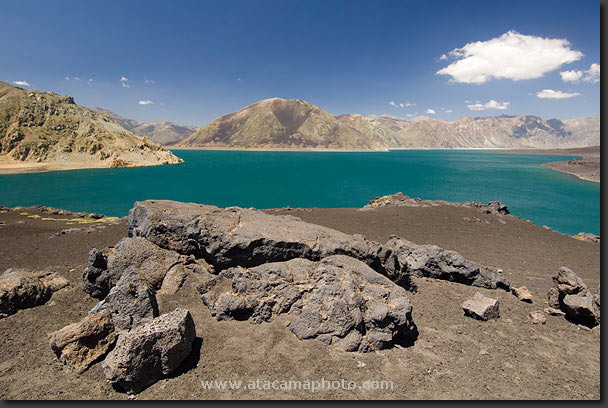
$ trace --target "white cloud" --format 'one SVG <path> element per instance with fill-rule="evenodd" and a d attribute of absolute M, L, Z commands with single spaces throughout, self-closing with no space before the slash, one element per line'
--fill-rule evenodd
<path fill-rule="evenodd" d="M 140 100 L 139 103 L 141 105 L 149 105 L 154 104 L 154 102 L 149 100 Z"/>
<path fill-rule="evenodd" d="M 564 99 L 573 97 L 578 96 L 581 94 L 577 92 L 573 93 L 566 93 L 561 91 L 557 91 L 549 89 L 544 89 L 544 90 L 537 92 L 537 97 L 543 99 Z"/>
<path fill-rule="evenodd" d="M 80 81 L 80 78 L 78 77 L 74 77 L 73 80 Z"/>
<path fill-rule="evenodd" d="M 449 57 L 445 54 L 442 54 L 439 59 L 442 60 L 447 60 L 448 58 Z"/>
<path fill-rule="evenodd" d="M 510 79 L 515 81 L 542 77 L 545 73 L 558 69 L 561 65 L 579 60 L 583 55 L 580 51 L 572 50 L 569 42 L 565 39 L 553 39 L 521 34 L 515 31 L 509 31 L 501 36 L 487 41 L 471 42 L 462 47 L 450 51 L 449 55 L 457 60 L 436 73 L 440 75 L 450 75 L 453 82 L 481 84 L 493 78 L 501 78 Z"/>
<path fill-rule="evenodd" d="M 436 114 L 436 111 L 432 109 L 427 109 L 426 112 L 428 114 Z"/>
<path fill-rule="evenodd" d="M 122 76 L 120 80 L 120 82 L 127 82 L 129 81 L 128 78 L 127 78 L 124 76 Z"/>
<path fill-rule="evenodd" d="M 491 100 L 485 104 L 481 104 L 479 101 L 474 104 L 470 105 L 467 105 L 468 109 L 475 111 L 480 111 L 488 109 L 492 109 L 505 110 L 507 109 L 510 103 L 508 102 L 498 102 L 494 100 Z"/>
<path fill-rule="evenodd" d="M 389 104 L 390 105 L 394 107 L 397 107 L 397 105 L 394 101 L 390 101 Z"/>
<path fill-rule="evenodd" d="M 573 82 L 575 83 L 581 81 L 596 83 L 600 81 L 600 64 L 593 63 L 588 70 L 584 71 L 580 70 L 576 70 L 566 71 L 560 72 L 561 77 L 564 82 Z"/>
<path fill-rule="evenodd" d="M 446 112 L 444 113 L 451 113 L 454 111 L 450 109 L 448 109 L 444 111 Z"/>
<path fill-rule="evenodd" d="M 88 82 L 92 82 L 95 80 L 91 78 L 90 79 L 89 77 Z"/>
<path fill-rule="evenodd" d="M 65 80 L 70 80 L 70 78 L 71 77 L 67 76 L 66 75 Z"/>
<path fill-rule="evenodd" d="M 13 83 L 16 85 L 23 86 L 28 86 L 29 88 L 30 84 L 26 81 L 14 81 Z"/>
<path fill-rule="evenodd" d="M 129 86 L 128 84 L 123 82 L 121 85 L 123 86 L 121 87 L 130 88 L 130 84 Z"/>
<path fill-rule="evenodd" d="M 155 84 L 155 81 L 153 80 L 146 80 L 148 79 L 144 80 L 144 83 L 147 84 Z"/>
<path fill-rule="evenodd" d="M 403 108 L 405 107 L 404 103 L 400 103 L 399 105 L 402 109 Z"/>

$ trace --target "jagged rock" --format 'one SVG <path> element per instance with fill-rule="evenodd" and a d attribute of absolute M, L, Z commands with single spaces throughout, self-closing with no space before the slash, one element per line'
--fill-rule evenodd
<path fill-rule="evenodd" d="M 137 272 L 153 289 L 159 289 L 165 276 L 169 270 L 184 262 L 186 258 L 173 251 L 165 250 L 142 238 L 124 238 L 112 249 L 108 248 L 100 255 L 96 248 L 91 251 L 89 259 L 89 266 L 83 277 L 85 284 L 85 291 L 94 297 L 103 298 L 120 278 L 123 272 L 130 268 Z"/>
<path fill-rule="evenodd" d="M 565 313 L 559 309 L 553 307 L 549 307 L 544 309 L 545 313 L 546 313 L 553 316 L 565 316 Z"/>
<path fill-rule="evenodd" d="M 574 322 L 579 323 L 591 328 L 599 324 L 599 317 L 596 312 L 592 296 L 588 294 L 584 295 L 565 295 L 562 305 L 562 309 L 570 320 Z"/>
<path fill-rule="evenodd" d="M 477 292 L 472 299 L 469 299 L 463 302 L 462 307 L 466 316 L 468 316 L 485 321 L 499 317 L 499 300 L 489 298 Z"/>
<path fill-rule="evenodd" d="M 400 192 L 394 194 L 378 197 L 366 204 L 363 208 L 371 208 L 392 207 L 396 206 L 419 207 L 429 207 L 433 205 L 439 205 L 432 202 L 428 202 L 419 198 L 412 198 Z"/>
<path fill-rule="evenodd" d="M 248 320 L 253 323 L 272 320 L 276 315 L 287 313 L 290 317 L 288 328 L 300 339 L 314 338 L 340 350 L 365 352 L 391 347 L 395 344 L 411 344 L 417 336 L 417 331 L 411 315 L 412 308 L 406 291 L 359 260 L 344 255 L 334 255 L 317 262 L 304 259 L 295 259 L 285 262 L 269 263 L 250 268 L 238 267 L 224 270 L 210 286 L 203 289 L 202 299 L 218 320 Z M 231 279 L 231 285 L 221 284 L 227 279 Z"/>
<path fill-rule="evenodd" d="M 51 296 L 53 292 L 65 286 L 67 282 L 64 278 L 54 273 L 35 271 L 24 269 L 12 268 L 7 270 L 0 275 L 0 318 L 16 313 L 19 310 L 34 307 L 45 303 Z"/>
<path fill-rule="evenodd" d="M 105 359 L 102 365 L 106 378 L 116 387 L 128 393 L 137 393 L 165 376 L 174 372 L 191 352 L 193 341 L 195 337 L 195 327 L 194 322 L 188 310 L 182 309 L 177 309 L 172 312 L 156 318 L 149 322 L 130 331 L 120 333 L 115 346 Z"/>
<path fill-rule="evenodd" d="M 116 340 L 116 335 L 110 311 L 103 310 L 98 313 L 87 316 L 79 322 L 68 325 L 61 329 L 50 334 L 50 346 L 57 356 L 59 360 L 75 369 L 79 373 L 83 372 L 107 353 Z"/>
<path fill-rule="evenodd" d="M 488 203 L 488 205 L 489 209 L 497 213 L 507 215 L 505 214 L 510 214 L 510 212 L 507 207 L 506 205 L 499 201 L 492 201 Z"/>
<path fill-rule="evenodd" d="M 511 290 L 516 297 L 520 300 L 528 303 L 532 303 L 532 296 L 528 288 L 524 286 L 518 288 L 512 287 L 511 286 Z"/>
<path fill-rule="evenodd" d="M 575 323 L 584 325 L 591 328 L 600 324 L 599 298 L 597 303 L 593 296 L 582 279 L 575 274 L 572 270 L 565 266 L 560 268 L 558 272 L 553 278 L 555 287 L 551 288 L 548 294 L 549 302 L 550 306 L 561 309 L 569 320 Z"/>
<path fill-rule="evenodd" d="M 233 207 L 222 209 L 217 207 L 168 201 L 151 200 L 136 203 L 127 220 L 128 234 L 133 237 L 143 237 L 161 247 L 184 254 L 191 254 L 212 264 L 217 271 L 236 266 L 251 267 L 270 262 L 279 262 L 300 258 L 317 261 L 332 255 L 345 255 L 361 260 L 376 271 L 383 274 L 406 288 L 413 288 L 410 270 L 403 269 L 408 263 L 399 261 L 402 249 L 411 254 L 414 245 L 404 240 L 398 241 L 392 240 L 384 246 L 358 235 L 350 235 L 328 228 L 304 222 L 296 217 L 271 215 L 256 210 Z M 456 253 L 442 250 L 438 247 L 418 246 L 422 252 L 431 254 L 429 260 L 438 262 L 438 267 L 428 264 L 420 266 L 418 274 L 491 288 L 499 287 L 508 289 L 509 284 L 497 270 L 476 265 Z"/>
<path fill-rule="evenodd" d="M 534 312 L 530 312 L 528 316 L 529 316 L 532 321 L 533 324 L 545 324 L 546 322 L 546 318 L 543 312 L 541 311 L 532 311 Z"/>
<path fill-rule="evenodd" d="M 577 234 L 572 236 L 573 238 L 584 241 L 596 242 L 600 242 L 600 236 L 591 233 L 587 233 L 581 232 Z"/>
<path fill-rule="evenodd" d="M 95 314 L 103 310 L 109 310 L 112 314 L 113 323 L 117 330 L 128 330 L 159 315 L 157 302 L 154 292 L 140 276 L 139 274 L 132 269 L 127 269 L 122 275 L 120 279 L 117 283 L 110 291 L 106 298 L 98 303 L 89 313 L 90 315 Z"/>
<path fill-rule="evenodd" d="M 393 235 L 384 246 L 381 253 L 386 264 L 390 265 L 397 264 L 390 269 L 398 271 L 402 274 L 409 274 L 422 277 L 428 277 L 492 289 L 499 288 L 509 290 L 510 284 L 504 277 L 501 271 L 497 269 L 478 265 L 466 259 L 460 254 L 454 251 L 445 250 L 435 245 L 418 245 Z"/>
<path fill-rule="evenodd" d="M 108 257 L 114 250 L 114 248 L 106 248 L 100 251 L 94 247 L 89 253 L 88 258 L 88 266 L 83 274 L 83 290 L 91 296 L 98 299 L 103 299 L 109 292 L 111 288 L 116 281 L 111 282 L 111 273 L 108 269 L 107 262 Z"/>

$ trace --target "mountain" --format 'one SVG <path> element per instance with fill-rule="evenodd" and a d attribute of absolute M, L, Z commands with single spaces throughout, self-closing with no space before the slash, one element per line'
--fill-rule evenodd
<path fill-rule="evenodd" d="M 299 100 L 289 100 L 273 98 L 260 101 L 237 111 L 221 117 L 200 128 L 189 137 L 178 143 L 175 147 L 226 147 L 281 148 L 383 149 L 385 143 L 379 135 L 364 134 L 352 127 L 346 125 L 327 112 L 312 104 Z"/>
<path fill-rule="evenodd" d="M 299 100 L 288 100 L 274 98 L 260 101 L 237 111 L 216 119 L 199 129 L 193 134 L 175 145 L 177 147 L 290 148 L 385 149 L 410 148 L 567 148 L 600 145 L 600 117 L 593 117 L 562 120 L 554 119 L 547 120 L 534 116 L 465 117 L 453 122 L 445 121 L 422 116 L 408 120 L 388 115 L 374 116 L 365 116 L 357 114 L 346 114 L 333 116 L 315 105 Z"/>
<path fill-rule="evenodd" d="M 135 120 L 122 117 L 108 110 L 97 107 L 91 110 L 105 113 L 114 119 L 120 125 L 127 130 L 139 136 L 146 137 L 157 143 L 168 146 L 176 143 L 186 138 L 195 132 L 197 128 L 193 126 L 186 126 L 180 125 L 167 121 L 160 121 L 140 122 Z"/>
<path fill-rule="evenodd" d="M 145 138 L 137 136 L 121 127 L 107 114 L 91 110 L 76 104 L 72 97 L 34 90 L 26 90 L 0 82 L 0 160 L 3 168 L 31 168 L 46 166 L 52 169 L 142 166 L 179 163 L 183 161 L 163 147 Z"/>
<path fill-rule="evenodd" d="M 534 116 L 511 116 L 481 117 L 477 118 L 465 117 L 453 122 L 444 121 L 426 117 L 420 117 L 408 120 L 387 115 L 366 117 L 372 131 L 366 131 L 360 126 L 355 127 L 370 137 L 375 137 L 379 133 L 392 136 L 389 148 L 565 148 L 595 146 L 600 144 L 600 117 L 593 117 L 562 120 L 554 119 L 547 120 Z M 353 126 L 353 122 L 359 115 L 341 115 L 337 117 L 342 123 Z"/>

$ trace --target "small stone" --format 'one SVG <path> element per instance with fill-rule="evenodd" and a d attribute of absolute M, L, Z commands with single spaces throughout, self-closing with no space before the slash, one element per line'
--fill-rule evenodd
<path fill-rule="evenodd" d="M 531 303 L 532 303 L 532 296 L 528 288 L 524 286 L 518 288 L 512 287 L 511 289 L 514 295 L 520 300 L 524 302 Z"/>
<path fill-rule="evenodd" d="M 530 312 L 528 316 L 531 318 L 533 324 L 545 324 L 546 322 L 546 318 L 543 312 L 539 311 L 532 311 L 534 312 Z"/>
<path fill-rule="evenodd" d="M 548 307 L 544 309 L 544 312 L 550 315 L 555 316 L 565 316 L 565 313 L 562 311 L 558 309 L 552 307 Z"/>
<path fill-rule="evenodd" d="M 367 365 L 366 364 L 360 361 L 358 361 L 357 364 L 357 368 L 363 368 Z"/>
<path fill-rule="evenodd" d="M 499 300 L 489 298 L 477 292 L 472 299 L 465 300 L 462 305 L 465 315 L 481 320 L 485 321 L 499 317 Z"/>
<path fill-rule="evenodd" d="M 485 355 L 489 354 L 487 350 L 483 349 L 481 350 L 480 350 L 479 354 L 481 355 Z"/>

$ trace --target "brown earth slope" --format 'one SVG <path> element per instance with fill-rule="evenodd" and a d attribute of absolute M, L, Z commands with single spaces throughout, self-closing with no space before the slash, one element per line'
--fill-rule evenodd
<path fill-rule="evenodd" d="M 161 313 L 173 310 L 178 305 L 189 308 L 196 323 L 197 337 L 195 350 L 176 375 L 156 383 L 137 395 L 136 399 L 250 399 L 271 398 L 328 399 L 479 399 L 496 398 L 519 399 L 600 399 L 600 327 L 588 331 L 559 317 L 547 316 L 547 324 L 532 324 L 527 313 L 545 308 L 546 293 L 559 266 L 568 265 L 595 291 L 600 279 L 600 244 L 576 240 L 514 217 L 485 214 L 474 208 L 438 206 L 433 207 L 389 207 L 362 211 L 358 209 L 303 209 L 266 211 L 294 215 L 308 221 L 383 242 L 395 234 L 417 243 L 432 243 L 459 252 L 473 261 L 503 268 L 506 276 L 515 286 L 526 285 L 533 295 L 533 304 L 523 303 L 508 292 L 476 288 L 444 281 L 416 278 L 419 291 L 411 295 L 414 319 L 420 334 L 414 346 L 364 354 L 332 351 L 316 340 L 298 340 L 284 325 L 286 320 L 280 317 L 270 323 L 254 324 L 232 321 L 216 321 L 202 303 L 195 289 L 186 283 L 175 297 L 158 297 Z M 79 376 L 55 359 L 46 334 L 84 317 L 96 302 L 82 291 L 82 275 L 90 248 L 111 245 L 126 235 L 124 223 L 87 225 L 78 231 L 58 236 L 54 233 L 66 228 L 65 221 L 46 221 L 29 216 L 38 214 L 20 215 L 21 211 L 0 212 L 0 270 L 11 267 L 50 268 L 70 279 L 70 286 L 55 293 L 47 304 L 19 312 L 0 321 L 0 398 L 5 399 L 126 399 L 127 395 L 114 391 L 105 380 L 99 363 Z M 323 390 L 312 393 L 308 390 L 204 390 L 200 381 L 227 380 L 312 380 L 381 381 L 393 381 L 392 390 Z M 500 301 L 501 318 L 483 323 L 463 315 L 461 303 L 479 292 Z"/>

